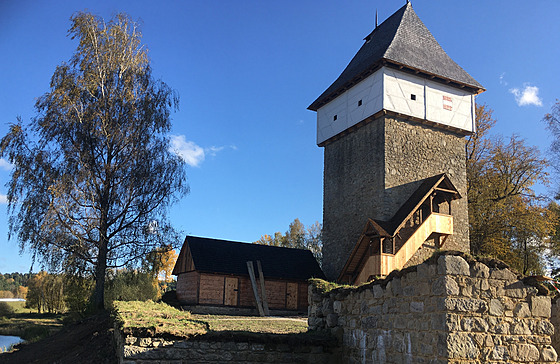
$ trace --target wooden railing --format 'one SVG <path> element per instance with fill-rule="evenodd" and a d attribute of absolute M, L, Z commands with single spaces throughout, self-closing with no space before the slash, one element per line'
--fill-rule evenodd
<path fill-rule="evenodd" d="M 445 236 L 453 234 L 453 216 L 434 212 L 432 212 L 414 231 L 404 242 L 401 246 L 391 253 L 384 253 L 388 250 L 384 249 L 383 252 L 370 256 L 355 281 L 356 282 L 367 282 L 371 276 L 385 276 L 396 269 L 402 269 L 405 265 L 432 234 L 444 235 Z"/>

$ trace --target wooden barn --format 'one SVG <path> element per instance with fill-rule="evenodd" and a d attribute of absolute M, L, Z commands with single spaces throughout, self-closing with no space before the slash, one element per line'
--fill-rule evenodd
<path fill-rule="evenodd" d="M 173 271 L 177 278 L 177 297 L 180 302 L 187 305 L 201 305 L 254 308 L 258 308 L 261 314 L 268 314 L 267 310 L 306 310 L 308 303 L 307 299 L 308 279 L 315 277 L 324 279 L 324 275 L 312 253 L 307 250 L 278 247 L 229 241 L 201 237 L 187 236 L 180 253 Z"/>

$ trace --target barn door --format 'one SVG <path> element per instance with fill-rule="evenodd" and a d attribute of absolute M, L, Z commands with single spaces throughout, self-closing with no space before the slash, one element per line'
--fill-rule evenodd
<path fill-rule="evenodd" d="M 298 284 L 296 283 L 287 283 L 287 287 L 286 308 L 289 309 L 293 309 L 293 310 L 297 309 L 298 297 Z"/>
<path fill-rule="evenodd" d="M 238 298 L 238 278 L 232 277 L 226 277 L 225 280 L 225 287 L 224 304 L 228 306 L 237 306 Z"/>

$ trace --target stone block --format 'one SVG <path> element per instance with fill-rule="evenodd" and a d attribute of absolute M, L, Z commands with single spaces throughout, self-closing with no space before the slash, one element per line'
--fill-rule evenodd
<path fill-rule="evenodd" d="M 515 317 L 519 317 L 521 318 L 526 317 L 530 317 L 531 316 L 531 312 L 528 304 L 524 302 L 519 302 L 515 307 L 513 311 Z"/>
<path fill-rule="evenodd" d="M 509 353 L 506 346 L 495 346 L 492 350 L 491 354 L 490 355 L 490 359 L 494 360 L 505 361 L 509 359 Z"/>
<path fill-rule="evenodd" d="M 545 362 L 557 362 L 558 356 L 554 347 L 550 346 L 551 345 L 547 345 L 542 349 L 541 354 L 541 360 Z"/>
<path fill-rule="evenodd" d="M 435 280 L 432 284 L 432 293 L 439 296 L 446 295 L 459 295 L 459 286 L 453 278 L 449 276 L 442 276 Z"/>
<path fill-rule="evenodd" d="M 334 313 L 327 315 L 326 320 L 327 327 L 330 328 L 334 327 L 338 325 L 338 319 L 339 315 L 335 313 Z"/>
<path fill-rule="evenodd" d="M 491 269 L 490 274 L 490 278 L 495 279 L 497 279 L 507 281 L 514 281 L 518 280 L 517 275 L 512 272 L 508 269 L 504 269 Z"/>
<path fill-rule="evenodd" d="M 381 298 L 383 296 L 383 292 L 384 293 L 382 288 L 381 285 L 377 284 L 379 285 L 374 285 L 372 289 L 373 294 L 374 298 Z"/>
<path fill-rule="evenodd" d="M 137 344 L 138 345 L 142 347 L 148 347 L 152 345 L 152 339 L 150 338 L 139 338 Z"/>
<path fill-rule="evenodd" d="M 518 320 L 518 321 L 514 323 L 511 327 L 511 333 L 515 335 L 531 335 L 531 331 L 525 320 Z"/>
<path fill-rule="evenodd" d="M 532 296 L 530 301 L 531 303 L 531 312 L 534 317 L 551 317 L 551 298 L 547 296 Z"/>
<path fill-rule="evenodd" d="M 461 312 L 474 312 L 483 313 L 488 310 L 487 304 L 484 300 L 469 298 L 450 298 L 446 300 L 446 305 L 447 309 L 451 310 L 455 310 Z"/>
<path fill-rule="evenodd" d="M 469 265 L 463 258 L 459 256 L 447 255 L 443 255 L 438 258 L 438 274 L 462 275 L 466 276 L 470 276 L 470 269 Z"/>
<path fill-rule="evenodd" d="M 492 299 L 490 300 L 489 309 L 489 314 L 495 316 L 502 316 L 504 313 L 504 307 L 502 303 L 499 299 Z"/>
<path fill-rule="evenodd" d="M 512 358 L 514 361 L 527 362 L 533 362 L 539 359 L 540 355 L 539 351 L 535 345 L 529 344 L 516 344 L 516 350 L 515 357 L 512 352 Z"/>
<path fill-rule="evenodd" d="M 543 335 L 552 336 L 554 333 L 555 329 L 553 325 L 547 320 L 538 320 L 540 321 L 536 324 L 535 333 L 539 335 Z"/>
<path fill-rule="evenodd" d="M 367 316 L 363 318 L 362 319 L 362 323 L 361 321 L 362 327 L 363 329 L 367 330 L 374 329 L 378 328 L 379 316 Z"/>
<path fill-rule="evenodd" d="M 427 263 L 424 263 L 417 266 L 417 279 L 429 280 L 429 279 L 435 275 L 436 269 L 436 265 L 431 265 Z"/>
<path fill-rule="evenodd" d="M 333 309 L 334 313 L 340 314 L 342 311 L 342 301 L 334 301 L 333 304 Z"/>
<path fill-rule="evenodd" d="M 490 274 L 490 269 L 484 264 L 479 262 L 475 262 L 470 268 L 470 272 L 472 277 L 481 278 L 488 278 Z"/>
<path fill-rule="evenodd" d="M 479 358 L 480 352 L 476 345 L 474 341 L 468 334 L 464 333 L 451 333 L 448 337 L 446 343 L 447 347 L 447 351 L 450 359 L 474 359 Z"/>
<path fill-rule="evenodd" d="M 403 287 L 402 292 L 404 296 L 409 296 L 407 297 L 414 296 L 416 292 L 416 287 L 412 285 L 408 285 L 408 286 Z"/>
<path fill-rule="evenodd" d="M 424 302 L 420 301 L 412 301 L 410 304 L 410 312 L 417 313 L 423 312 L 424 310 Z"/>
<path fill-rule="evenodd" d="M 141 355 L 149 350 L 151 350 L 145 347 L 134 346 L 130 345 L 124 345 L 123 349 L 123 353 L 124 359 L 135 357 Z"/>

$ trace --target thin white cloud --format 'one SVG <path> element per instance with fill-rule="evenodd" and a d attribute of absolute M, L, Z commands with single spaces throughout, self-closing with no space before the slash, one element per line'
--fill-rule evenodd
<path fill-rule="evenodd" d="M 9 171 L 13 169 L 14 165 L 9 162 L 5 159 L 4 158 L 0 158 L 0 168 L 5 170 Z"/>
<path fill-rule="evenodd" d="M 3 194 L 0 194 L 0 204 L 7 204 L 8 202 L 7 195 Z"/>
<path fill-rule="evenodd" d="M 192 141 L 187 141 L 185 135 L 172 135 L 170 139 L 171 145 L 171 151 L 179 156 L 190 166 L 195 167 L 199 167 L 204 160 L 208 156 L 214 157 L 219 152 L 223 151 L 227 147 L 221 146 L 214 146 L 203 148 Z M 235 145 L 230 145 L 229 148 L 236 150 L 238 149 Z"/>
<path fill-rule="evenodd" d="M 211 146 L 213 147 L 205 148 L 205 152 L 208 154 L 212 156 L 216 156 L 216 154 L 224 149 L 224 147 L 219 147 Z"/>
<path fill-rule="evenodd" d="M 184 135 L 177 136 L 171 136 L 170 143 L 171 141 L 171 150 L 176 154 L 182 158 L 187 164 L 194 167 L 198 167 L 205 159 L 205 154 L 204 149 L 199 146 L 195 143 L 191 141 L 187 141 Z"/>
<path fill-rule="evenodd" d="M 530 86 L 527 83 L 521 91 L 519 88 L 513 88 L 508 91 L 513 94 L 518 105 L 519 106 L 533 105 L 536 106 L 542 106 L 542 99 L 538 96 L 539 88 L 536 86 Z"/>
<path fill-rule="evenodd" d="M 508 82 L 505 79 L 505 72 L 503 73 L 499 76 L 499 81 L 501 85 L 508 86 Z"/>

